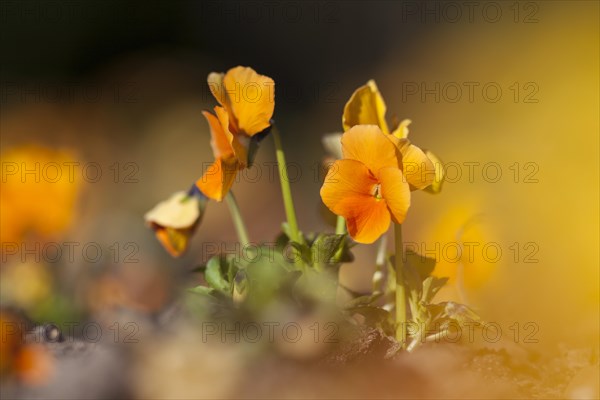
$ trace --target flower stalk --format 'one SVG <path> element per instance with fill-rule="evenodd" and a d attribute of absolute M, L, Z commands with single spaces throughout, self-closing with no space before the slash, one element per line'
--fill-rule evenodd
<path fill-rule="evenodd" d="M 291 189 L 289 179 L 287 172 L 287 166 L 279 132 L 276 126 L 274 124 L 271 131 L 274 138 L 279 174 L 284 205 L 290 236 L 290 240 L 297 243 L 301 243 L 302 242 L 298 227 L 294 205 L 291 193 Z"/>
<path fill-rule="evenodd" d="M 395 248 L 395 260 L 396 282 L 395 301 L 396 321 L 396 340 L 401 344 L 402 348 L 405 348 L 407 314 L 406 301 L 406 289 L 404 283 L 404 257 L 403 252 L 402 229 L 401 224 L 394 224 Z"/>
<path fill-rule="evenodd" d="M 229 191 L 225 197 L 226 202 L 228 207 L 236 230 L 240 244 L 243 248 L 249 244 L 249 236 L 238 205 L 232 191 Z"/>
<path fill-rule="evenodd" d="M 338 216 L 337 218 L 335 234 L 345 234 L 346 232 L 346 222 L 344 217 L 342 216 Z"/>
<path fill-rule="evenodd" d="M 376 268 L 372 278 L 372 289 L 373 293 L 381 292 L 385 289 L 381 287 L 383 277 L 383 272 L 386 265 L 387 259 L 387 235 L 385 234 L 378 239 L 375 267 Z"/>

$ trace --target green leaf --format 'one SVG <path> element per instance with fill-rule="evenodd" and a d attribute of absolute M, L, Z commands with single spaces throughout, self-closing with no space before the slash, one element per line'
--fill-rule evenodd
<path fill-rule="evenodd" d="M 222 292 L 229 292 L 230 286 L 229 282 L 223 277 L 222 266 L 222 258 L 219 256 L 214 256 L 208 261 L 205 273 L 205 278 L 207 283 L 213 288 Z"/>
<path fill-rule="evenodd" d="M 431 274 L 435 268 L 436 260 L 423 256 L 411 250 L 407 250 L 404 255 L 403 276 L 409 300 L 411 312 L 415 318 L 421 318 L 422 307 L 421 302 L 428 304 L 440 288 L 444 285 L 446 281 L 437 281 L 441 278 L 433 278 Z M 395 292 L 395 256 L 390 256 L 390 262 L 391 266 L 388 266 L 390 272 L 388 275 L 388 286 L 386 292 Z"/>
<path fill-rule="evenodd" d="M 205 286 L 200 285 L 186 290 L 190 293 L 197 294 L 204 296 L 211 296 L 215 289 Z"/>
<path fill-rule="evenodd" d="M 246 285 L 247 295 L 245 302 L 251 309 L 260 310 L 268 304 L 272 302 L 277 301 L 279 294 L 278 292 L 288 274 L 289 263 L 287 262 L 282 254 L 271 247 L 265 247 L 265 251 L 261 251 L 258 258 L 247 263 L 243 270 L 244 274 L 243 278 L 247 281 Z"/>
<path fill-rule="evenodd" d="M 355 246 L 357 243 L 352 242 L 347 234 L 345 234 L 341 244 L 342 248 L 342 251 L 337 253 L 334 259 L 335 262 L 342 263 L 348 263 L 354 261 L 354 256 L 351 251 L 351 248 Z"/>
<path fill-rule="evenodd" d="M 311 253 L 311 265 L 325 265 L 334 263 L 332 259 L 338 252 L 342 252 L 345 235 L 329 234 L 319 234 L 312 244 L 310 249 Z"/>
<path fill-rule="evenodd" d="M 288 244 L 290 240 L 288 236 L 283 232 L 282 232 L 276 237 L 275 242 L 275 249 L 280 252 L 281 252 L 285 249 Z"/>
<path fill-rule="evenodd" d="M 236 260 L 237 260 L 238 256 L 234 255 L 229 255 L 229 256 L 225 258 L 222 262 L 226 262 L 227 281 L 231 284 L 231 282 L 234 282 L 235 277 L 240 268 L 237 264 L 238 264 Z"/>
<path fill-rule="evenodd" d="M 290 241 L 288 244 L 290 246 L 297 252 L 296 255 L 296 259 L 299 255 L 300 258 L 305 264 L 310 265 L 312 264 L 312 257 L 311 248 L 304 244 L 302 244 L 295 242 Z M 293 255 L 292 258 L 294 258 Z"/>
<path fill-rule="evenodd" d="M 247 290 L 248 286 L 248 279 L 245 270 L 239 270 L 236 274 L 234 280 L 234 289 L 238 294 L 242 294 Z"/>
<path fill-rule="evenodd" d="M 429 304 L 442 287 L 448 282 L 448 278 L 440 278 L 431 276 L 424 280 L 422 286 L 421 301 L 426 304 Z"/>
<path fill-rule="evenodd" d="M 344 306 L 345 309 L 353 309 L 364 306 L 369 306 L 384 294 L 380 292 L 379 292 L 368 295 L 359 296 L 347 302 Z"/>
<path fill-rule="evenodd" d="M 285 235 L 289 238 L 293 237 L 293 235 L 290 228 L 288 223 L 287 222 L 283 222 L 282 225 L 282 230 Z M 301 232 L 299 232 L 300 236 L 300 238 L 299 238 L 302 243 L 302 244 L 306 244 L 306 239 L 303 233 Z"/>
<path fill-rule="evenodd" d="M 407 250 L 404 257 L 405 261 L 404 263 L 409 265 L 417 272 L 422 282 L 423 281 L 430 276 L 434 269 L 436 264 L 436 260 L 435 259 L 423 256 L 411 250 Z"/>

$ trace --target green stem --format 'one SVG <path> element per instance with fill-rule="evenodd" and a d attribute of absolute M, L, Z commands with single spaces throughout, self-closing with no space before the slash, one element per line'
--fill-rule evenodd
<path fill-rule="evenodd" d="M 346 232 L 346 222 L 344 218 L 345 217 L 339 216 L 337 218 L 336 228 L 335 233 L 339 235 L 340 234 L 345 234 Z"/>
<path fill-rule="evenodd" d="M 341 235 L 346 234 L 346 229 L 345 218 L 341 216 L 338 216 L 337 219 L 335 234 Z M 339 248 L 336 252 L 334 256 L 335 259 L 339 259 L 347 243 L 343 243 L 345 244 Z M 347 235 L 343 240 L 346 241 L 347 239 Z"/>
<path fill-rule="evenodd" d="M 297 223 L 295 210 L 291 193 L 291 189 L 287 172 L 287 166 L 279 132 L 275 125 L 272 129 L 276 150 L 276 154 L 283 198 L 287 221 L 291 237 L 290 236 L 291 241 L 298 243 L 302 243 Z"/>
<path fill-rule="evenodd" d="M 385 267 L 387 259 L 386 255 L 387 251 L 387 234 L 385 234 L 378 239 L 376 260 L 375 265 L 375 271 L 373 275 L 372 282 L 372 292 L 379 292 L 385 289 L 381 287 L 382 285 L 383 275 L 383 271 Z"/>
<path fill-rule="evenodd" d="M 404 284 L 404 267 L 402 233 L 401 224 L 394 224 L 395 228 L 394 232 L 395 236 L 395 259 L 396 281 L 396 289 L 395 293 L 396 297 L 395 301 L 396 317 L 396 340 L 405 348 L 407 314 L 406 303 L 406 290 Z"/>
<path fill-rule="evenodd" d="M 238 236 L 238 238 L 242 247 L 246 246 L 250 243 L 249 236 L 238 205 L 231 189 L 227 194 L 225 198 L 228 207 Z"/>

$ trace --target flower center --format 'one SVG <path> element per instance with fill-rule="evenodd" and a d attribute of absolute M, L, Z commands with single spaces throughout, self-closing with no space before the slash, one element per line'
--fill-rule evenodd
<path fill-rule="evenodd" d="M 376 200 L 380 200 L 382 199 L 381 192 L 381 185 L 379 184 L 377 184 L 373 187 L 372 192 L 373 198 L 374 196 Z"/>

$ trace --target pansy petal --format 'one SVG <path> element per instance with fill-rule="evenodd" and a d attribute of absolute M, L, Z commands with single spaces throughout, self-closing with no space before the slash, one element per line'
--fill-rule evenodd
<path fill-rule="evenodd" d="M 409 133 L 409 131 L 408 126 L 413 122 L 409 119 L 403 119 L 398 125 L 391 133 L 391 134 L 399 139 L 407 138 Z"/>
<path fill-rule="evenodd" d="M 358 203 L 355 208 L 354 213 L 346 218 L 346 224 L 348 232 L 353 239 L 357 242 L 365 244 L 370 244 L 374 242 L 389 229 L 391 219 L 390 214 L 386 206 L 384 201 L 378 200 L 372 197 L 370 201 Z"/>
<path fill-rule="evenodd" d="M 229 115 L 225 108 L 216 106 L 215 108 L 215 112 L 220 123 L 226 133 L 227 139 L 229 141 L 229 145 L 232 149 L 231 157 L 234 156 L 238 159 L 241 168 L 245 168 L 248 163 L 248 148 L 250 140 L 249 138 L 243 135 L 234 134 L 231 132 Z M 223 157 L 223 159 L 228 159 L 227 157 Z"/>
<path fill-rule="evenodd" d="M 189 243 L 189 240 L 194 230 L 193 228 L 179 230 L 170 228 L 156 227 L 155 230 L 155 235 L 157 239 L 168 253 L 173 257 L 179 257 L 186 251 Z"/>
<path fill-rule="evenodd" d="M 342 120 L 343 127 L 345 131 L 356 125 L 378 125 L 385 134 L 389 133 L 389 129 L 385 119 L 386 107 L 385 103 L 380 93 L 374 80 L 370 80 L 367 84 L 357 89 L 352 95 L 349 101 L 345 104 Z"/>
<path fill-rule="evenodd" d="M 207 81 L 209 88 L 211 92 L 215 98 L 222 106 L 226 108 L 230 105 L 228 105 L 227 95 L 225 91 L 225 88 L 223 84 L 223 79 L 225 75 L 224 73 L 219 73 L 213 72 L 208 75 Z"/>
<path fill-rule="evenodd" d="M 256 73 L 252 68 L 239 66 L 229 70 L 224 76 L 223 81 L 226 93 L 231 110 L 235 117 L 238 133 L 243 133 L 248 136 L 252 136 L 263 131 L 270 126 L 270 121 L 273 115 L 275 102 L 274 93 L 274 81 L 269 77 Z"/>
<path fill-rule="evenodd" d="M 233 157 L 234 151 L 232 144 L 233 135 L 229 132 L 227 119 L 222 122 L 220 118 L 207 111 L 202 111 L 209 124 L 211 136 L 211 145 L 213 152 L 215 158 L 225 158 L 225 159 Z M 223 107 L 215 107 L 215 112 L 219 114 L 218 110 L 224 110 Z"/>
<path fill-rule="evenodd" d="M 154 224 L 166 227 L 177 229 L 189 228 L 196 224 L 201 217 L 205 206 L 205 201 L 198 196 L 190 196 L 184 191 L 179 191 L 170 196 L 168 200 L 160 202 L 151 210 L 147 212 L 144 216 L 145 221 L 149 224 Z"/>
<path fill-rule="evenodd" d="M 338 215 L 346 216 L 349 215 L 348 204 L 352 202 L 365 200 L 373 196 L 377 181 L 366 166 L 359 161 L 344 159 L 335 161 L 329 168 L 320 192 L 324 202 L 331 211 Z"/>
<path fill-rule="evenodd" d="M 430 193 L 436 194 L 441 192 L 442 187 L 445 177 L 445 173 L 443 163 L 435 154 L 428 150 L 424 150 L 426 156 L 430 159 L 433 164 L 435 168 L 435 177 L 433 181 L 430 186 L 426 187 L 424 190 Z"/>
<path fill-rule="evenodd" d="M 431 184 L 435 178 L 435 166 L 420 148 L 410 143 L 409 139 L 398 139 L 397 137 L 390 135 L 389 138 L 396 146 L 401 154 L 402 170 L 406 180 L 410 185 L 412 190 L 422 190 Z"/>
<path fill-rule="evenodd" d="M 402 171 L 397 168 L 389 167 L 379 170 L 378 179 L 381 184 L 381 195 L 385 201 L 395 223 L 403 223 L 410 205 L 411 198 L 409 185 L 405 180 Z"/>
<path fill-rule="evenodd" d="M 321 190 L 321 196 L 325 204 L 333 213 L 343 216 L 346 220 L 349 234 L 359 243 L 372 243 L 388 229 L 390 222 L 390 215 L 385 203 L 382 199 L 375 199 L 374 194 L 377 181 L 366 166 L 359 161 L 346 159 L 337 161 L 330 167 Z"/>
<path fill-rule="evenodd" d="M 398 159 L 395 145 L 388 139 L 389 135 L 384 134 L 378 126 L 374 125 L 358 125 L 345 132 L 342 138 L 342 150 L 344 158 L 356 160 L 361 162 L 370 169 L 375 175 L 380 168 L 389 167 L 398 167 Z"/>
<path fill-rule="evenodd" d="M 228 161 L 218 158 L 205 172 L 201 178 L 197 180 L 196 185 L 207 197 L 220 202 L 228 192 L 234 181 L 239 167 L 238 160 Z"/>

